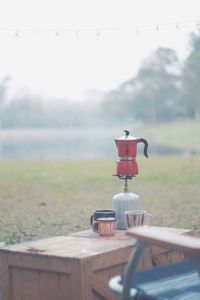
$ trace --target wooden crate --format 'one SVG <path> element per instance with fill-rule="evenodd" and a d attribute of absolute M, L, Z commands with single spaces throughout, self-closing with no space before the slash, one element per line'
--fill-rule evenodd
<path fill-rule="evenodd" d="M 0 300 L 97 300 L 101 299 L 114 300 L 118 298 L 108 287 L 108 282 L 111 277 L 122 272 L 135 243 L 135 240 L 127 236 L 124 231 L 118 231 L 115 237 L 111 238 L 102 238 L 88 230 L 68 236 L 59 236 L 37 241 L 23 243 L 0 249 Z M 152 265 L 152 257 L 158 257 L 165 250 L 156 248 L 147 251 L 140 266 L 142 268 Z M 190 231 L 184 230 L 179 233 L 191 233 Z M 176 258 L 180 257 L 179 253 Z"/>

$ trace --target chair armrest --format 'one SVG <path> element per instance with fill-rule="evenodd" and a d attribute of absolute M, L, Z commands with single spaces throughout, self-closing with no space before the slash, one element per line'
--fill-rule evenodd
<path fill-rule="evenodd" d="M 140 241 L 144 242 L 145 244 L 158 245 L 162 247 L 164 247 L 176 250 L 190 255 L 192 254 L 196 255 L 200 255 L 200 239 L 190 236 L 178 234 L 176 233 L 163 230 L 157 228 L 152 226 L 141 226 L 139 227 L 135 227 L 127 230 L 127 235 L 128 235 L 137 239 Z"/>
<path fill-rule="evenodd" d="M 118 294 L 122 294 L 123 288 L 122 280 L 122 276 L 121 275 L 117 275 L 113 277 L 109 280 L 109 288 Z M 130 288 L 129 294 L 130 292 L 130 297 L 135 297 L 137 293 L 137 289 L 133 288 Z"/>

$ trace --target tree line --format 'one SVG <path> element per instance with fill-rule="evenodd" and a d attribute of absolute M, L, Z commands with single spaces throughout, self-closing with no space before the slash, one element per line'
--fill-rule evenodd
<path fill-rule="evenodd" d="M 50 105 L 39 96 L 28 93 L 22 93 L 15 97 L 14 101 L 5 102 L 6 93 L 9 88 L 10 77 L 6 77 L 0 80 L 0 125 L 5 128 L 24 127 L 57 127 L 80 126 L 88 126 L 96 124 L 115 123 L 122 121 L 140 122 L 146 124 L 154 124 L 174 120 L 178 118 L 185 118 L 200 119 L 200 47 L 200 31 L 191 34 L 189 42 L 189 54 L 182 63 L 174 49 L 159 47 L 148 57 L 143 61 L 135 77 L 131 78 L 115 89 L 105 94 L 101 95 L 101 101 L 96 101 L 92 98 L 78 104 L 71 101 L 65 101 Z"/>
<path fill-rule="evenodd" d="M 128 118 L 131 120 L 137 120 L 146 123 L 157 123 L 164 122 L 180 118 L 185 118 L 200 119 L 200 59 L 200 31 L 191 35 L 189 45 L 190 49 L 189 54 L 185 60 L 181 63 L 175 51 L 169 48 L 158 48 L 145 60 L 144 60 L 135 77 L 123 83 L 115 90 L 111 91 L 106 95 L 104 103 L 105 110 L 113 118 Z"/>

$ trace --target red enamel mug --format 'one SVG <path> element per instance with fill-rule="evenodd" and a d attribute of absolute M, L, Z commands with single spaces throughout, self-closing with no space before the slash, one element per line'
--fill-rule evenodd
<path fill-rule="evenodd" d="M 98 233 L 100 237 L 101 236 L 106 237 L 111 237 L 115 235 L 116 222 L 116 218 L 98 218 L 97 220 L 93 222 L 92 227 L 93 231 Z"/>

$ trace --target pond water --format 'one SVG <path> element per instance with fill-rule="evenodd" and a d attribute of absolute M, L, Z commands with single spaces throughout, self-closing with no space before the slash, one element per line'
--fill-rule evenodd
<path fill-rule="evenodd" d="M 4 129 L 0 130 L 0 160 L 9 159 L 78 159 L 101 158 L 117 156 L 117 152 L 114 139 L 120 137 L 121 128 L 81 128 L 70 128 L 66 129 L 12 129 L 14 130 Z M 193 151 L 185 149 L 184 150 L 170 147 L 165 145 L 157 145 L 149 143 L 149 154 L 165 155 L 182 154 L 195 154 Z M 142 153 L 144 145 L 138 144 L 138 152 Z"/>

